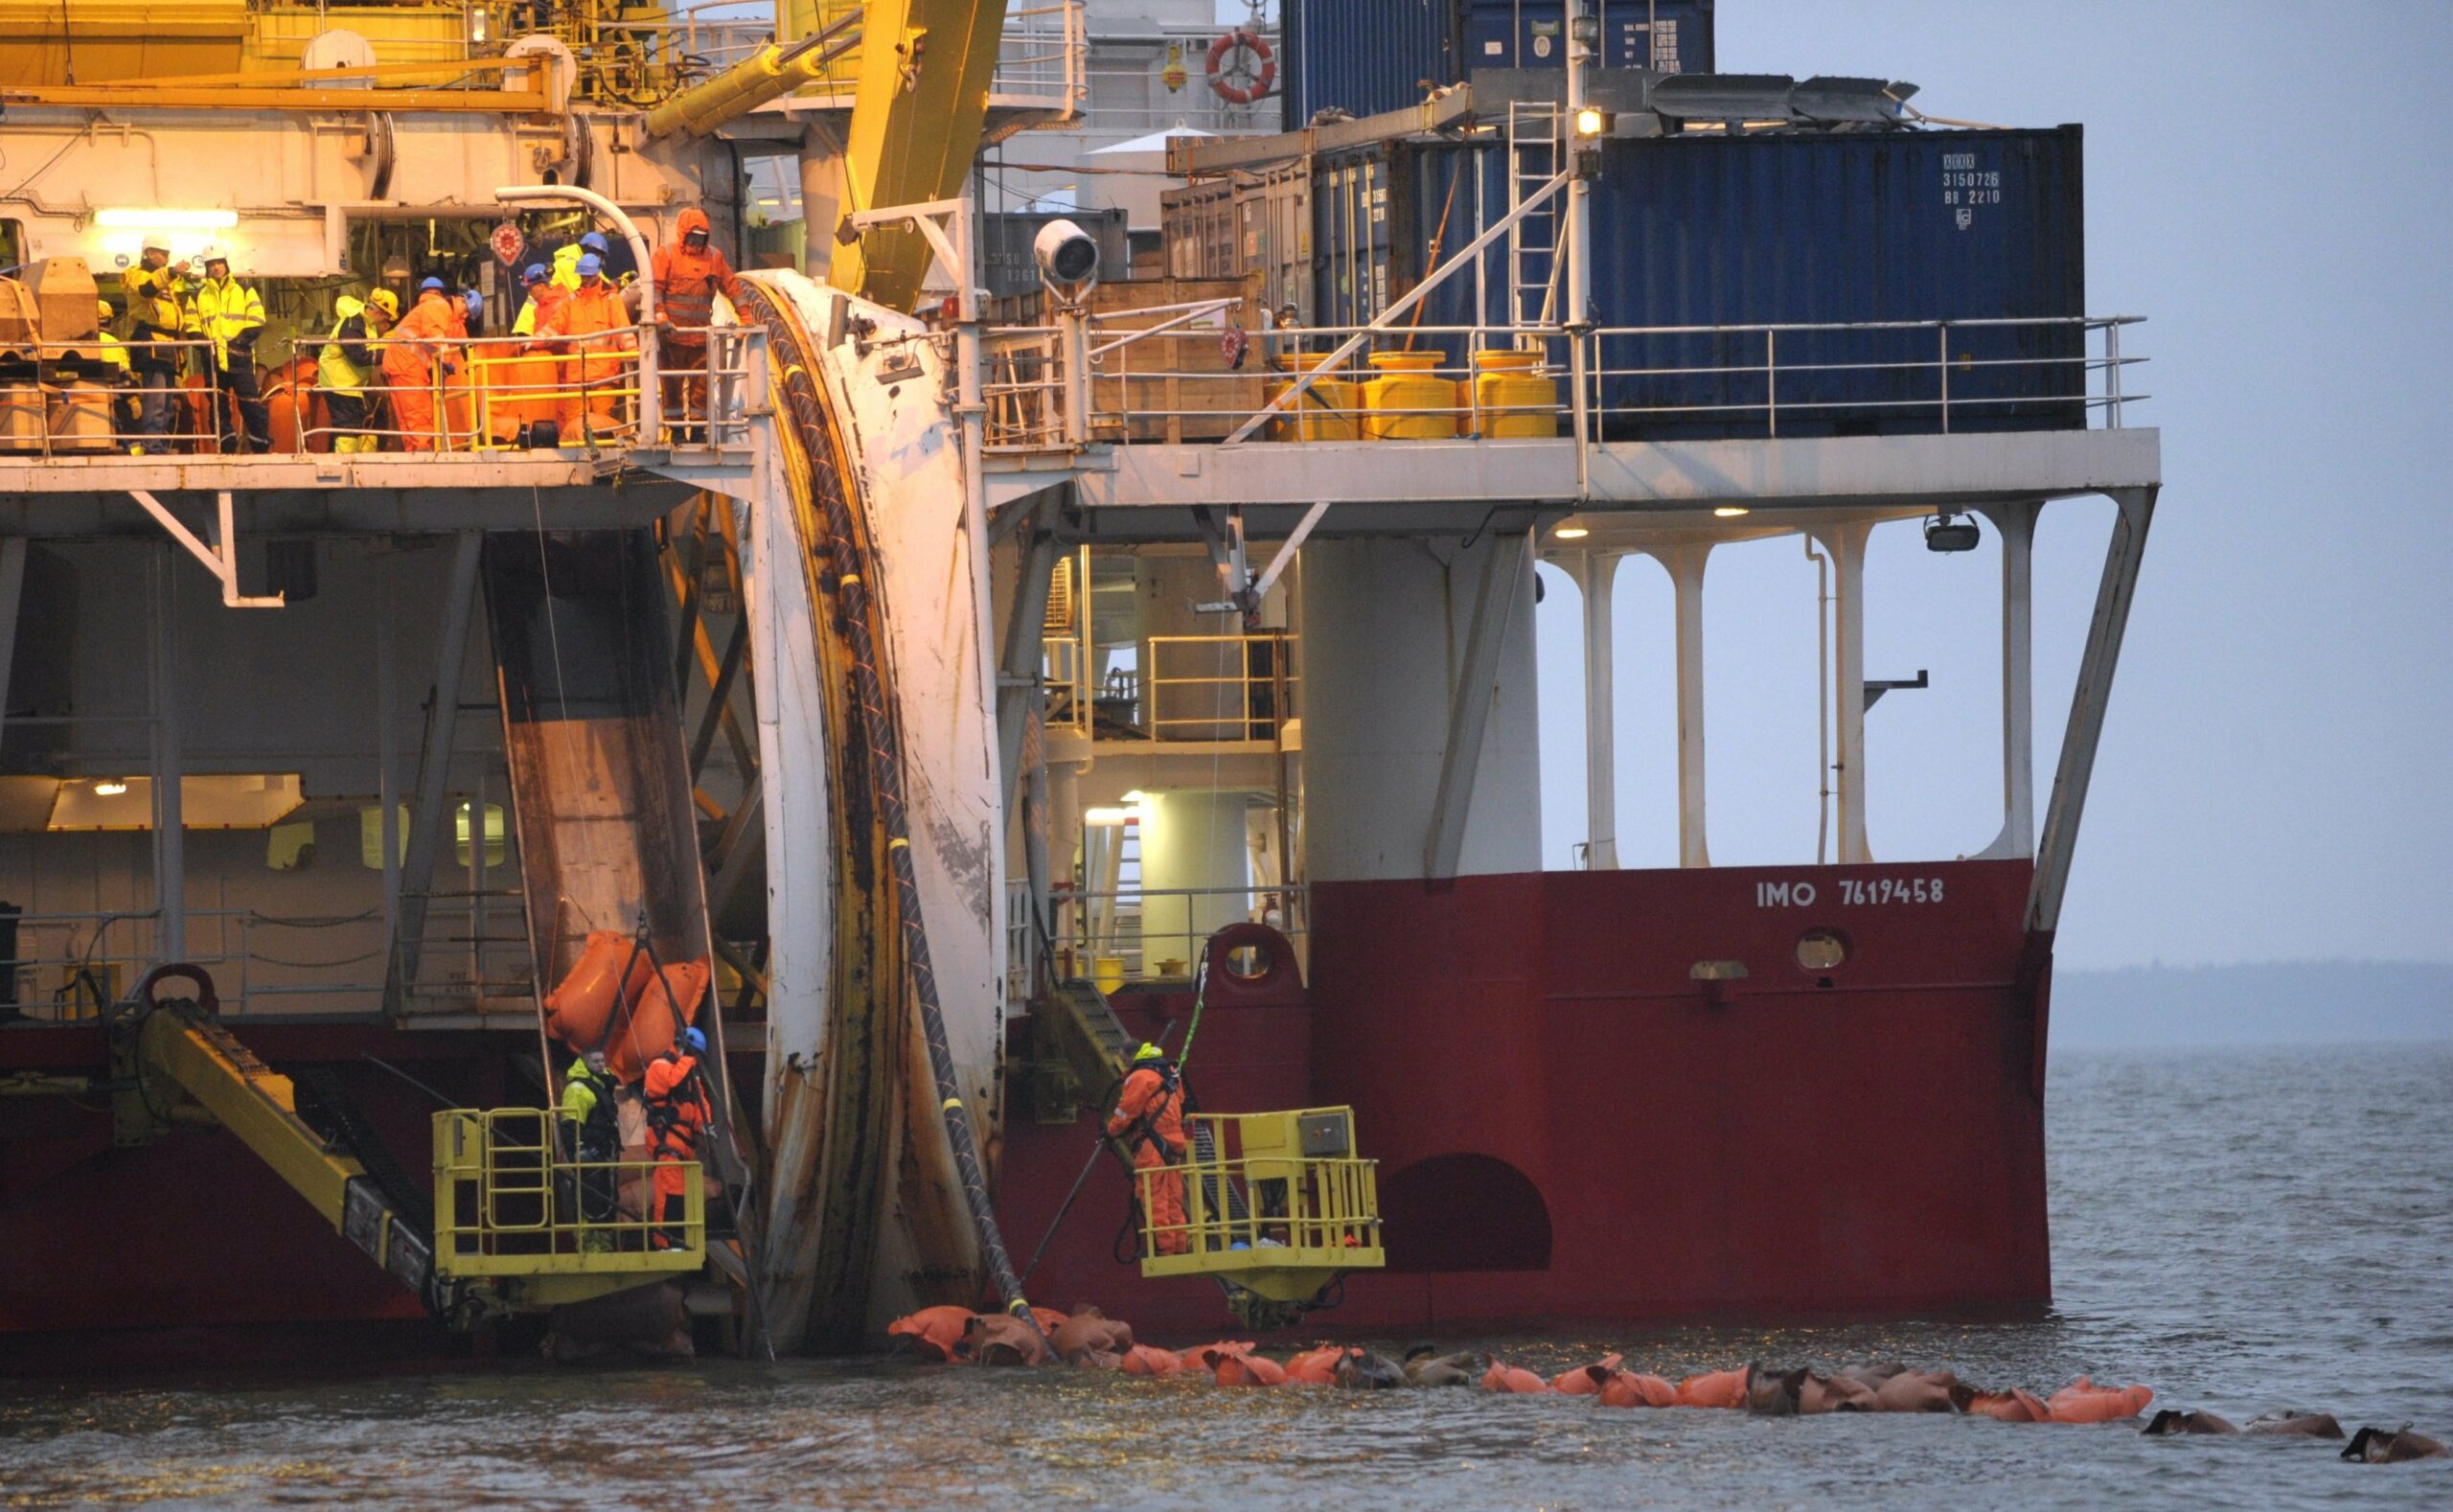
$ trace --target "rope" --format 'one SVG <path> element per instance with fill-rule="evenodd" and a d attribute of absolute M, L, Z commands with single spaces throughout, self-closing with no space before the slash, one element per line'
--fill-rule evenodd
<path fill-rule="evenodd" d="M 832 591 L 850 662 L 851 693 L 868 741 L 864 765 L 895 887 L 906 972 L 921 1021 L 941 1116 L 988 1274 L 1005 1310 L 1038 1332 L 989 1199 L 983 1167 L 950 1047 L 910 845 L 899 722 L 878 640 L 882 612 L 865 580 L 875 572 L 869 539 L 834 461 L 829 409 L 808 369 L 814 358 L 802 346 L 798 330 L 767 290 L 746 288 L 749 309 L 768 333 L 770 358 L 782 382 L 785 401 L 810 461 L 810 492 L 828 538 L 808 544 L 813 556 L 822 554 L 837 578 Z"/>

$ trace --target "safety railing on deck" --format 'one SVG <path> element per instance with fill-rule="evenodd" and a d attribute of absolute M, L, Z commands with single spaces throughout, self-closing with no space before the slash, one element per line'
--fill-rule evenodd
<path fill-rule="evenodd" d="M 1161 888 L 1066 889 L 1053 899 L 1060 952 L 1059 974 L 1102 978 L 1113 982 L 1181 979 L 1189 975 L 1209 937 L 1221 927 L 1241 920 L 1267 924 L 1289 937 L 1302 965 L 1307 953 L 1308 896 L 1304 886 L 1251 885 L 1221 888 Z"/>
<path fill-rule="evenodd" d="M 245 908 L 186 909 L 179 959 L 205 968 L 214 976 L 224 1019 L 373 1017 L 383 1007 L 387 929 L 379 907 L 333 915 L 278 916 Z M 147 971 L 167 959 L 158 911 L 44 910 L 16 913 L 14 956 L 0 960 L 0 1019 L 11 1011 L 36 1021 L 67 1023 L 95 1019 L 125 998 Z M 436 892 L 428 900 L 426 948 L 406 999 L 409 1013 L 461 1017 L 499 1012 L 533 1020 L 535 1001 L 522 896 L 515 890 L 485 893 Z"/>
<path fill-rule="evenodd" d="M 1382 1263 L 1375 1161 L 1354 1157 L 1350 1110 L 1321 1109 L 1256 1114 L 1195 1114 L 1185 1120 L 1190 1139 L 1183 1163 L 1136 1170 L 1145 1274 L 1205 1273 L 1249 1267 L 1336 1270 L 1374 1267 Z"/>
<path fill-rule="evenodd" d="M 1230 440 L 1283 394 L 1291 396 L 1251 438 L 1280 441 L 1486 439 L 1670 440 L 2121 427 L 2141 401 L 2126 372 L 2147 359 L 2122 351 L 2122 332 L 2141 316 L 1710 326 L 1506 329 L 1483 326 L 1313 327 L 1245 332 L 1223 328 L 1222 314 L 1241 302 L 1216 300 L 1087 317 L 1077 337 L 1064 326 L 992 327 L 986 342 L 990 449 L 1021 452 L 1077 444 Z M 1360 333 L 1365 344 L 1295 392 L 1301 378 Z"/>
<path fill-rule="evenodd" d="M 449 1278 L 697 1270 L 704 1259 L 706 1237 L 704 1180 L 697 1160 L 683 1162 L 682 1212 L 669 1219 L 653 1184 L 659 1162 L 646 1159 L 582 1159 L 557 1143 L 566 1135 L 551 1111 L 532 1109 L 448 1110 L 433 1114 L 437 1272 Z"/>
<path fill-rule="evenodd" d="M 24 350 L 42 381 L 0 381 L 0 456 L 285 455 L 633 448 L 652 433 L 657 445 L 727 450 L 749 447 L 751 397 L 764 378 L 764 331 L 745 326 L 676 327 L 660 324 L 568 335 L 372 338 L 367 364 L 321 362 L 320 350 L 261 372 L 249 360 L 224 368 L 206 340 L 30 343 Z M 651 339 L 657 343 L 657 391 L 642 395 L 640 352 Z"/>
<path fill-rule="evenodd" d="M 1140 726 L 1157 741 L 1272 741 L 1295 713 L 1300 680 L 1292 664 L 1293 638 L 1283 631 L 1244 634 L 1158 636 L 1149 637 L 1147 670 L 1140 679 Z"/>

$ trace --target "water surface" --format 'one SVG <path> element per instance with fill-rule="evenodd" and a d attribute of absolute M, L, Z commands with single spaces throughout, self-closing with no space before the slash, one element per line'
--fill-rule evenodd
<path fill-rule="evenodd" d="M 0 1505 L 618 1507 L 1063 1505 L 1421 1507 L 1848 1504 L 2068 1505 L 2128 1501 L 2453 1505 L 2453 1463 L 2350 1466 L 2312 1440 L 2144 1439 L 2132 1426 L 2069 1427 L 1913 1415 L 1760 1420 L 1720 1411 L 1604 1411 L 1580 1399 L 1490 1397 L 1478 1392 L 1244 1392 L 1082 1373 L 927 1369 L 906 1364 L 707 1362 L 688 1370 L 577 1373 L 519 1365 L 378 1379 L 0 1385 Z M 2240 1051 L 2070 1053 L 2052 1065 L 2051 1181 L 2058 1306 L 2035 1322 L 1906 1321 L 1804 1329 L 1565 1330 L 1547 1340 L 1489 1341 L 1546 1373 L 1614 1348 L 1664 1376 L 1758 1359 L 1827 1365 L 1886 1357 L 1954 1367 L 1970 1380 L 2049 1390 L 2080 1374 L 2154 1386 L 2159 1405 L 2204 1406 L 2239 1421 L 2270 1408 L 2302 1407 L 2453 1436 L 2453 1045 Z"/>

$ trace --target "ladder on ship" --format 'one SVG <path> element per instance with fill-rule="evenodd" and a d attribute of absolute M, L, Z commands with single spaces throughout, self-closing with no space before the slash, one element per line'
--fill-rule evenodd
<path fill-rule="evenodd" d="M 1564 263 L 1559 254 L 1563 221 L 1560 199 L 1555 195 L 1512 223 L 1507 234 L 1506 318 L 1516 328 L 1553 325 L 1558 308 L 1558 282 Z M 1564 112 L 1554 101 L 1509 101 L 1506 126 L 1507 208 L 1512 213 L 1558 174 L 1565 162 Z"/>

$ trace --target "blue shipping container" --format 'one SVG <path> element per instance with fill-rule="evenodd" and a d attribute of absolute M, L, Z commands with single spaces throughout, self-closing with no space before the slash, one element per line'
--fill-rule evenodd
<path fill-rule="evenodd" d="M 1360 118 L 1421 103 L 1427 85 L 1455 84 L 1474 69 L 1563 67 L 1564 0 L 1284 0 L 1281 86 L 1286 129 L 1299 129 L 1321 108 L 1337 107 Z M 1713 0 L 1590 0 L 1602 34 L 1600 66 L 1669 73 L 1708 73 L 1714 70 Z"/>
<path fill-rule="evenodd" d="M 1593 314 L 1600 327 L 1710 327 L 2070 318 L 2085 314 L 2081 127 L 2034 130 L 1674 136 L 1607 143 L 1590 199 Z M 1928 330 L 1788 332 L 1775 337 L 1780 435 L 1908 433 L 1942 430 L 1943 332 Z M 1760 332 L 1607 336 L 1600 397 L 1612 437 L 1762 436 L 1767 426 L 1766 338 Z M 1947 340 L 1950 430 L 2075 428 L 2085 424 L 2085 334 L 2076 325 L 1953 328 Z M 1506 210 L 1505 154 L 1494 148 L 1394 146 L 1390 150 L 1386 287 L 1398 298 L 1422 276 Z M 1424 326 L 1505 325 L 1509 274 L 1503 239 L 1427 297 Z M 1341 227 L 1318 222 L 1322 267 L 1355 261 L 1330 240 Z M 1467 337 L 1444 342 L 1460 363 Z M 1322 293 L 1320 322 L 1338 308 Z"/>
<path fill-rule="evenodd" d="M 1592 0 L 1591 9 L 1600 25 L 1600 66 L 1669 73 L 1709 73 L 1714 70 L 1712 0 Z M 1565 7 L 1562 0 L 1464 0 L 1464 68 L 1537 68 L 1564 66 Z"/>

